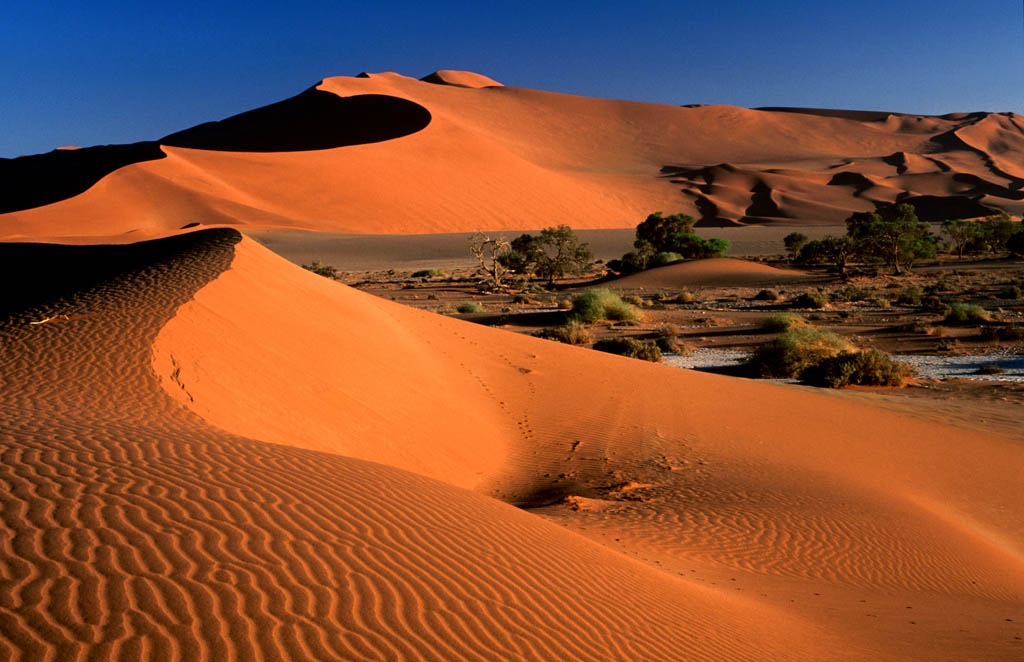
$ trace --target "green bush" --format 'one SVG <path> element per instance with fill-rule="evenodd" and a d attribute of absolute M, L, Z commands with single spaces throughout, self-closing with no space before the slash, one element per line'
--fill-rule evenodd
<path fill-rule="evenodd" d="M 635 307 L 623 301 L 620 296 L 606 289 L 593 289 L 582 293 L 573 298 L 570 314 L 571 318 L 583 322 L 594 322 L 604 320 L 629 321 L 639 321 L 639 313 Z"/>
<path fill-rule="evenodd" d="M 883 352 L 875 349 L 870 349 L 865 351 L 843 352 L 823 359 L 815 365 L 808 368 L 801 375 L 802 380 L 812 385 L 839 388 L 850 385 L 901 386 L 906 378 L 914 375 L 915 371 L 911 366 L 893 359 Z"/>
<path fill-rule="evenodd" d="M 780 333 L 799 326 L 804 327 L 808 326 L 808 322 L 800 316 L 789 313 L 777 313 L 767 317 L 761 321 L 758 327 L 761 330 L 770 333 Z"/>
<path fill-rule="evenodd" d="M 809 327 L 794 327 L 780 334 L 764 345 L 758 347 L 746 361 L 745 366 L 757 376 L 765 378 L 798 378 L 809 367 L 816 365 L 826 358 L 845 352 L 852 352 L 856 350 L 848 341 L 833 333 L 819 330 Z"/>
<path fill-rule="evenodd" d="M 984 322 L 991 320 L 990 314 L 985 309 L 978 305 L 959 303 L 951 303 L 944 321 L 951 324 L 966 324 Z"/>
<path fill-rule="evenodd" d="M 758 301 L 776 301 L 781 297 L 777 291 L 769 289 L 762 289 L 751 299 Z"/>
<path fill-rule="evenodd" d="M 835 290 L 829 293 L 830 301 L 839 302 L 851 302 L 868 300 L 873 295 L 872 290 L 854 285 L 848 285 L 848 286 Z"/>
<path fill-rule="evenodd" d="M 787 302 L 787 306 L 791 308 L 809 308 L 818 309 L 826 307 L 829 302 L 827 295 L 820 291 L 810 290 L 800 294 Z"/>
<path fill-rule="evenodd" d="M 584 324 L 576 321 L 571 321 L 560 327 L 543 329 L 533 334 L 538 337 L 573 345 L 583 345 L 593 343 L 593 336 Z"/>
<path fill-rule="evenodd" d="M 654 342 L 638 340 L 630 337 L 616 337 L 599 340 L 593 345 L 596 350 L 649 361 L 656 362 L 661 361 L 661 351 Z"/>
<path fill-rule="evenodd" d="M 482 312 L 483 308 L 479 303 L 475 302 L 465 302 L 458 305 L 456 309 L 457 313 L 466 314 L 477 313 Z"/>
<path fill-rule="evenodd" d="M 423 269 L 412 273 L 411 278 L 423 278 L 440 277 L 445 275 L 444 271 L 440 269 Z"/>

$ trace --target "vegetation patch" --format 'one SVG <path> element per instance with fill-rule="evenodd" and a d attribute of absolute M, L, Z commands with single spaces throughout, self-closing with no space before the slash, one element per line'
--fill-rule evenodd
<path fill-rule="evenodd" d="M 963 324 L 980 323 L 990 321 L 991 317 L 990 313 L 980 306 L 972 304 L 956 303 L 950 304 L 944 321 L 949 324 Z"/>
<path fill-rule="evenodd" d="M 823 359 L 815 365 L 807 368 L 801 375 L 801 379 L 811 385 L 833 388 L 840 388 L 850 385 L 891 386 L 902 386 L 906 378 L 914 376 L 916 372 L 910 365 L 893 359 L 885 353 L 875 349 L 863 350 L 865 351 L 843 352 Z"/>
<path fill-rule="evenodd" d="M 661 351 L 654 342 L 640 340 L 630 337 L 617 337 L 599 340 L 592 347 L 596 350 L 649 361 L 656 362 L 661 361 Z"/>
<path fill-rule="evenodd" d="M 482 312 L 483 308 L 479 303 L 475 302 L 465 302 L 458 305 L 456 309 L 457 313 L 466 314 L 477 313 Z"/>
<path fill-rule="evenodd" d="M 571 319 L 583 322 L 595 322 L 604 320 L 623 321 L 638 321 L 640 316 L 636 308 L 623 300 L 618 294 L 606 289 L 593 289 L 585 292 L 573 298 L 570 313 Z"/>
<path fill-rule="evenodd" d="M 844 352 L 852 352 L 856 351 L 853 345 L 841 337 L 831 332 L 817 330 L 807 326 L 793 327 L 778 335 L 767 343 L 757 348 L 745 363 L 746 368 L 757 377 L 766 378 L 800 378 L 806 370 L 826 359 Z"/>
<path fill-rule="evenodd" d="M 537 337 L 573 345 L 586 345 L 592 343 L 594 340 L 593 336 L 583 323 L 576 321 L 571 321 L 560 327 L 542 329 L 533 334 Z"/>

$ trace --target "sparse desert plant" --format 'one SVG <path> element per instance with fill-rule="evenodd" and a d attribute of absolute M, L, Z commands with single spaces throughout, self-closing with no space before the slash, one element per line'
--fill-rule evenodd
<path fill-rule="evenodd" d="M 906 378 L 914 375 L 915 371 L 910 365 L 893 359 L 885 353 L 875 349 L 850 352 L 846 351 L 823 359 L 815 365 L 808 368 L 801 374 L 801 379 L 809 384 L 834 388 L 840 388 L 849 385 L 901 386 Z"/>
<path fill-rule="evenodd" d="M 644 302 L 642 298 L 636 295 L 631 295 L 622 298 L 627 303 L 631 305 L 639 307 L 643 306 Z"/>
<path fill-rule="evenodd" d="M 1017 341 L 1024 340 L 1024 327 L 1015 324 L 1001 325 L 992 324 L 982 326 L 980 330 L 980 335 L 984 338 L 988 340 Z"/>
<path fill-rule="evenodd" d="M 1003 286 L 997 293 L 997 297 L 1003 299 L 1011 300 L 1020 299 L 1024 293 L 1021 288 L 1021 287 L 1015 284 Z"/>
<path fill-rule="evenodd" d="M 603 320 L 626 321 L 638 321 L 639 313 L 635 307 L 626 302 L 617 294 L 606 289 L 588 290 L 572 299 L 571 318 L 583 322 L 594 322 Z"/>
<path fill-rule="evenodd" d="M 890 308 L 892 304 L 890 299 L 882 297 L 878 297 L 871 299 L 869 303 L 873 306 L 884 309 Z"/>
<path fill-rule="evenodd" d="M 699 298 L 696 294 L 688 290 L 683 290 L 674 299 L 675 303 L 679 303 L 683 304 L 692 303 L 698 300 Z"/>
<path fill-rule="evenodd" d="M 808 323 L 803 317 L 789 313 L 776 313 L 765 318 L 759 323 L 758 328 L 767 333 L 780 333 L 799 326 L 807 327 Z"/>
<path fill-rule="evenodd" d="M 762 289 L 752 297 L 753 300 L 760 301 L 776 301 L 781 297 L 777 291 L 770 289 Z"/>
<path fill-rule="evenodd" d="M 765 378 L 798 378 L 809 367 L 816 365 L 826 358 L 845 352 L 856 352 L 855 347 L 843 338 L 831 332 L 817 330 L 810 327 L 794 327 L 778 335 L 767 343 L 757 348 L 746 361 L 745 366 L 757 376 Z"/>
<path fill-rule="evenodd" d="M 809 290 L 800 294 L 786 302 L 787 307 L 794 308 L 807 308 L 818 309 L 826 307 L 829 301 L 826 294 L 817 290 Z"/>
<path fill-rule="evenodd" d="M 565 297 L 567 298 L 560 299 L 557 303 L 557 307 L 562 310 L 568 310 L 572 308 L 573 304 L 572 299 Z"/>
<path fill-rule="evenodd" d="M 330 265 L 324 264 L 317 260 L 314 260 L 310 265 L 302 265 L 302 268 L 324 277 L 332 279 L 337 279 L 338 275 L 337 269 Z"/>
<path fill-rule="evenodd" d="M 678 253 L 669 251 L 665 251 L 655 254 L 648 263 L 648 267 L 658 267 L 667 265 L 685 260 L 684 256 Z"/>
<path fill-rule="evenodd" d="M 1003 374 L 1007 372 L 1007 370 L 995 364 L 986 364 L 979 367 L 975 372 L 975 374 L 982 375 L 992 375 Z"/>
<path fill-rule="evenodd" d="M 965 324 L 978 323 L 990 321 L 991 317 L 990 313 L 980 306 L 972 304 L 961 303 L 957 302 L 950 305 L 944 321 L 949 324 Z"/>
<path fill-rule="evenodd" d="M 571 321 L 560 327 L 543 329 L 533 334 L 538 337 L 573 345 L 583 345 L 593 343 L 593 336 L 584 324 L 577 321 Z"/>
<path fill-rule="evenodd" d="M 834 290 L 829 293 L 830 300 L 834 302 L 851 302 L 868 300 L 872 295 L 872 291 L 869 289 L 852 285 L 847 286 Z"/>
<path fill-rule="evenodd" d="M 640 340 L 630 337 L 615 337 L 599 340 L 594 345 L 595 350 L 606 352 L 653 362 L 661 361 L 661 351 L 654 342 Z"/>
<path fill-rule="evenodd" d="M 477 313 L 482 312 L 483 308 L 479 303 L 475 302 L 465 302 L 458 305 L 456 309 L 457 313 L 466 314 Z"/>
<path fill-rule="evenodd" d="M 920 287 L 913 286 L 903 290 L 897 298 L 897 303 L 901 305 L 914 306 L 920 306 L 924 297 L 924 292 Z"/>
<path fill-rule="evenodd" d="M 413 278 L 424 278 L 441 277 L 446 275 L 444 271 L 440 269 L 424 269 L 413 272 L 411 276 Z"/>

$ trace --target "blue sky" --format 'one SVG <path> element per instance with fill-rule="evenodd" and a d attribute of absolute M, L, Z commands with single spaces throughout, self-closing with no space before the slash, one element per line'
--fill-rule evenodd
<path fill-rule="evenodd" d="M 932 114 L 976 110 L 1024 112 L 1024 18 L 1021 0 L 865 0 L 855 3 L 817 1 L 613 2 L 434 2 L 249 2 L 183 1 L 156 6 L 114 0 L 9 2 L 0 26 L 0 157 L 42 152 L 67 143 L 82 146 L 149 139 L 286 98 L 328 76 L 388 70 L 419 77 L 438 69 L 470 69 L 508 84 L 584 95 L 676 104 L 725 103 L 751 107 L 773 105 L 873 109 Z"/>

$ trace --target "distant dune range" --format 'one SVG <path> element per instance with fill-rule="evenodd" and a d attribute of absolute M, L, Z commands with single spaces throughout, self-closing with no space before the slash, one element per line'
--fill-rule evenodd
<path fill-rule="evenodd" d="M 0 239 L 48 238 L 65 241 L 128 241 L 161 236 L 193 223 L 258 228 L 292 228 L 347 233 L 410 234 L 539 228 L 558 223 L 591 229 L 631 227 L 653 210 L 689 212 L 704 226 L 767 224 L 799 226 L 840 223 L 851 213 L 901 199 L 916 205 L 922 218 L 974 217 L 1002 210 L 1024 214 L 1024 119 L 1012 113 L 957 113 L 938 117 L 874 112 L 783 108 L 754 110 L 722 105 L 682 107 L 590 98 L 506 86 L 471 72 L 441 71 L 419 80 L 390 73 L 330 78 L 290 100 L 176 133 L 154 142 L 79 149 L 1 160 Z"/>
<path fill-rule="evenodd" d="M 1024 448 L 1018 441 L 921 420 L 800 389 L 674 369 L 478 326 L 375 298 L 300 269 L 232 230 L 220 228 L 124 246 L 0 245 L 0 273 L 26 288 L 0 319 L 0 522 L 0 659 L 304 660 L 929 660 L 950 657 L 1004 661 L 1019 653 L 1024 594 L 1024 515 L 1019 507 Z"/>

